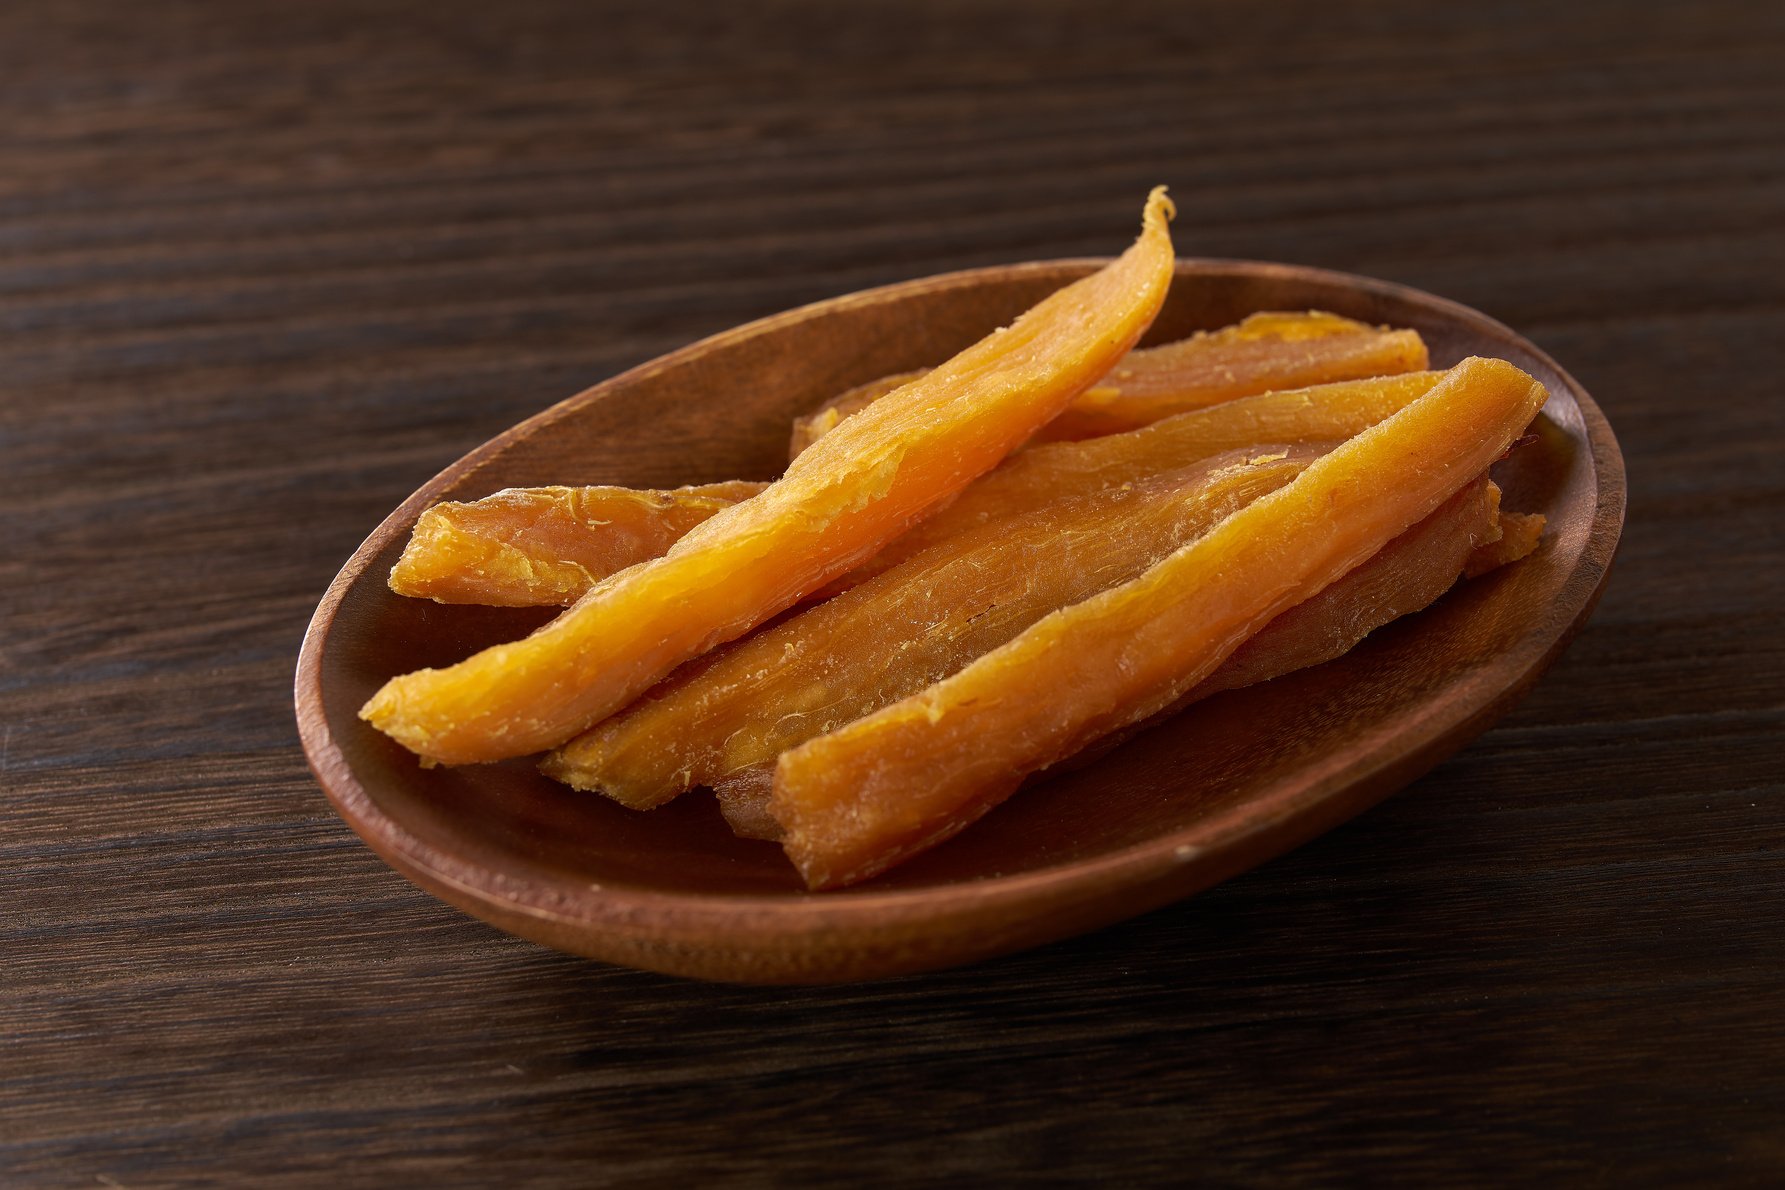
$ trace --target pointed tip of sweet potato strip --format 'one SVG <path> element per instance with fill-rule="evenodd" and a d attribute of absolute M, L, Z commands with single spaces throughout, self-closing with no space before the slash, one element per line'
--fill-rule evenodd
<path fill-rule="evenodd" d="M 887 542 L 988 471 L 1112 367 L 1154 320 L 1173 276 L 1169 199 L 1159 187 L 1149 196 L 1136 242 L 1112 263 L 1050 295 L 999 332 L 986 336 L 921 379 L 894 392 L 826 435 L 760 495 L 724 510 L 691 531 L 663 556 L 606 579 L 557 619 L 523 640 L 497 645 L 449 667 L 394 676 L 362 708 L 361 717 L 417 754 L 448 763 L 475 763 L 519 756 L 556 746 L 621 708 L 679 664 L 750 630 L 879 551 Z"/>
<path fill-rule="evenodd" d="M 1143 228 L 1153 225 L 1156 220 L 1162 223 L 1175 220 L 1177 213 L 1176 205 L 1169 196 L 1168 187 L 1162 183 L 1153 187 L 1149 193 L 1146 205 L 1143 212 Z"/>

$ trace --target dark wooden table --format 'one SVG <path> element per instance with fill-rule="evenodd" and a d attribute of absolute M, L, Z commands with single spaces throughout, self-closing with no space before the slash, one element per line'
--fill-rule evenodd
<path fill-rule="evenodd" d="M 1010 1182 L 1776 1184 L 1785 1173 L 1785 173 L 1785 10 L 1774 4 L 1437 6 L 1097 4 L 159 4 L 20 2 L 0 10 L 0 1185 L 558 1185 Z M 376 520 L 434 471 L 493 432 L 597 379 L 723 327 L 838 292 L 964 266 L 1112 251 L 1128 239 L 1141 193 L 1172 183 L 1182 252 L 1307 262 L 1396 279 L 1476 305 L 1535 338 L 1593 391 L 1621 436 L 1630 472 L 1629 526 L 1609 591 L 1589 628 L 1516 714 L 1401 796 L 1303 850 L 1181 905 L 1081 940 L 945 974 L 811 992 L 702 985 L 575 960 L 502 935 L 430 899 L 387 870 L 331 813 L 299 754 L 288 690 L 303 625 L 329 578 Z"/>

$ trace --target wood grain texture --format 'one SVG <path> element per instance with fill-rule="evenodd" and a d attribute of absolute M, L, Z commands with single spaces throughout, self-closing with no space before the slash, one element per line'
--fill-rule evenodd
<path fill-rule="evenodd" d="M 1471 15 L 1436 6 L 1078 4 L 416 5 L 44 2 L 0 6 L 0 1181 L 9 1185 L 844 1183 L 945 1179 L 1310 1184 L 1370 1181 L 1765 1185 L 1785 1171 L 1785 783 L 1785 540 L 1785 232 L 1785 16 L 1765 4 L 1510 6 Z M 844 989 L 771 992 L 696 985 L 560 957 L 461 917 L 393 875 L 334 818 L 303 766 L 289 707 L 290 673 L 307 614 L 353 545 L 410 490 L 474 443 L 588 383 L 708 333 L 816 298 L 952 268 L 1107 252 L 1137 193 L 1171 182 L 1186 253 L 1296 261 L 1391 278 L 1475 305 L 1533 338 L 1599 398 L 1630 463 L 1630 514 L 1613 582 L 1587 631 L 1509 720 L 1399 797 L 1302 850 L 1185 903 L 1077 941 L 955 972 Z"/>

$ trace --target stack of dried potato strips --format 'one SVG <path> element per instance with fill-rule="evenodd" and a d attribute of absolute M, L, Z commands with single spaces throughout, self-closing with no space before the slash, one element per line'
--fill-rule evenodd
<path fill-rule="evenodd" d="M 876 379 L 797 419 L 783 476 L 654 492 L 604 486 L 514 489 L 425 511 L 389 581 L 398 594 L 450 603 L 562 606 L 560 615 L 532 634 L 450 665 L 392 677 L 361 710 L 362 717 L 429 763 L 474 764 L 542 752 L 546 775 L 642 812 L 706 786 L 739 836 L 777 841 L 814 891 L 864 881 L 968 827 L 1040 770 L 1197 699 L 1339 657 L 1376 627 L 1429 605 L 1458 581 L 1518 560 L 1539 546 L 1543 518 L 1503 510 L 1488 468 L 1514 445 L 1547 398 L 1540 383 L 1507 362 L 1476 357 L 1434 372 L 1419 334 L 1315 312 L 1265 312 L 1179 342 L 1135 350 L 1172 282 L 1171 205 L 1162 188 L 1148 196 L 1140 238 L 1121 256 L 935 368 Z"/>

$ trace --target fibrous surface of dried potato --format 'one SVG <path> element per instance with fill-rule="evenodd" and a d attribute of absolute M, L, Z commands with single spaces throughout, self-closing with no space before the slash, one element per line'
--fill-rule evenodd
<path fill-rule="evenodd" d="M 1131 581 L 1046 617 L 1009 642 L 932 687 L 781 755 L 774 780 L 773 811 L 786 832 L 785 850 L 813 888 L 833 887 L 865 878 L 954 834 L 1009 795 L 1027 776 L 1172 705 L 1271 620 L 1353 569 L 1486 470 L 1528 424 L 1547 396 L 1539 383 L 1504 361 L 1471 358 L 1395 415 L 1336 447 L 1288 485 L 1250 504 Z M 1000 699 L 996 692 L 1016 688 L 1049 691 L 1048 698 Z"/>
<path fill-rule="evenodd" d="M 548 756 L 541 767 L 552 777 L 641 809 L 651 808 L 696 785 L 714 783 L 742 769 L 772 762 L 780 752 L 920 690 L 1003 643 L 1045 615 L 1130 578 L 1246 503 L 1292 480 L 1316 452 L 1262 449 L 1225 456 L 1143 482 L 1060 496 L 1018 516 L 949 537 L 863 584 L 693 662 L 636 703 Z"/>
<path fill-rule="evenodd" d="M 1052 294 L 1008 326 L 847 420 L 792 464 L 780 481 L 696 527 L 661 558 L 636 565 L 598 584 L 559 617 L 524 640 L 498 645 L 447 668 L 400 675 L 387 682 L 362 708 L 361 717 L 428 761 L 458 763 L 500 760 L 556 746 L 627 704 L 676 666 L 748 631 L 858 564 L 997 463 L 1109 370 L 1145 330 L 1162 304 L 1172 273 L 1168 201 L 1161 188 L 1148 197 L 1140 239 L 1112 264 Z"/>
<path fill-rule="evenodd" d="M 441 503 L 423 512 L 389 578 L 390 588 L 398 594 L 441 602 L 507 606 L 569 606 L 604 578 L 638 562 L 661 555 L 690 530 L 719 511 L 758 494 L 767 484 L 747 480 L 658 491 L 608 486 L 561 486 L 504 490 L 477 501 Z"/>

